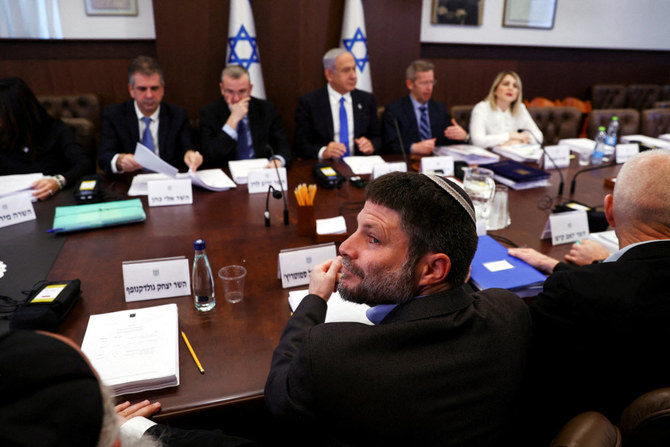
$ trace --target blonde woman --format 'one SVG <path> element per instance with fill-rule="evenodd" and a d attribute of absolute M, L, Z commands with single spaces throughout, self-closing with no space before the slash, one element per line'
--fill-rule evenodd
<path fill-rule="evenodd" d="M 470 122 L 470 132 L 472 144 L 481 147 L 542 142 L 543 137 L 542 133 L 533 120 L 522 101 L 522 84 L 519 75 L 512 71 L 503 71 L 496 76 L 487 98 L 477 104 L 473 109 Z"/>

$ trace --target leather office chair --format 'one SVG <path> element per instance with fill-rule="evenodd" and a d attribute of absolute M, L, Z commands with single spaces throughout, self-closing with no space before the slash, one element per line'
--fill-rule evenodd
<path fill-rule="evenodd" d="M 631 403 L 622 413 L 620 425 L 622 435 L 626 446 L 644 447 L 657 446 L 670 446 L 670 388 L 661 388 L 642 395 Z"/>
<path fill-rule="evenodd" d="M 61 118 L 62 121 L 70 127 L 75 135 L 75 138 L 85 151 L 90 155 L 93 160 L 97 159 L 96 154 L 97 138 L 95 129 L 93 124 L 90 120 L 83 118 Z"/>
<path fill-rule="evenodd" d="M 550 447 L 620 447 L 622 443 L 622 438 L 620 430 L 615 426 L 603 415 L 597 412 L 592 411 L 579 414 L 570 420 L 550 443 Z"/>
<path fill-rule="evenodd" d="M 383 115 L 385 110 L 385 106 L 378 106 L 377 108 L 378 122 L 380 123 L 380 127 L 382 125 L 383 121 Z"/>
<path fill-rule="evenodd" d="M 666 100 L 662 101 L 658 101 L 654 103 L 652 108 L 670 108 L 670 100 Z"/>
<path fill-rule="evenodd" d="M 580 110 L 574 107 L 560 106 L 552 106 L 550 107 L 529 107 L 528 109 L 531 116 L 542 132 L 545 145 L 556 145 L 560 139 L 569 138 L 578 138 L 582 119 L 582 114 Z"/>
<path fill-rule="evenodd" d="M 469 126 L 472 109 L 474 108 L 474 105 L 456 105 L 451 107 L 450 112 L 451 118 L 455 119 L 457 123 L 467 131 L 469 131 Z"/>
<path fill-rule="evenodd" d="M 78 95 L 54 95 L 38 96 L 37 98 L 41 105 L 55 118 L 60 119 L 72 129 L 78 142 L 91 157 L 95 160 L 101 118 L 100 111 L 100 102 L 97 96 L 93 94 L 82 94 Z"/>
<path fill-rule="evenodd" d="M 597 84 L 592 86 L 591 93 L 591 102 L 593 110 L 594 109 L 622 108 L 626 107 L 626 99 L 627 95 L 626 90 L 626 86 L 621 84 Z"/>
<path fill-rule="evenodd" d="M 588 121 L 588 114 L 592 109 L 592 105 L 590 100 L 581 100 L 577 98 L 571 97 L 567 97 L 560 101 L 560 105 L 565 106 L 569 106 L 578 108 L 582 114 L 582 122 L 579 134 L 579 138 L 586 138 L 587 133 Z"/>
<path fill-rule="evenodd" d="M 639 133 L 639 129 L 640 113 L 634 109 L 627 109 L 593 109 L 588 116 L 589 121 L 587 131 L 587 138 L 593 139 L 597 132 L 599 126 L 603 126 L 607 127 L 612 117 L 616 115 L 620 123 L 619 135 L 631 135 Z"/>
<path fill-rule="evenodd" d="M 652 107 L 654 102 L 661 100 L 661 88 L 659 85 L 649 84 L 636 84 L 634 85 L 629 85 L 627 89 L 627 108 L 633 108 L 639 110 L 647 109 Z"/>
<path fill-rule="evenodd" d="M 670 133 L 670 108 L 654 108 L 641 111 L 640 126 L 640 134 L 656 138 L 660 135 Z"/>
<path fill-rule="evenodd" d="M 557 101 L 553 101 L 543 97 L 535 97 L 525 105 L 527 105 L 527 107 L 550 107 L 558 105 Z"/>

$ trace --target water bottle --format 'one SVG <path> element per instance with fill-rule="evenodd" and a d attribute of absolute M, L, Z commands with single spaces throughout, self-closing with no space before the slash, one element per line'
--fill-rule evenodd
<path fill-rule="evenodd" d="M 196 310 L 205 312 L 214 309 L 216 303 L 214 287 L 214 280 L 209 262 L 205 251 L 206 245 L 203 239 L 194 240 L 194 247 L 195 253 L 192 272 L 192 285 L 194 298 L 194 302 Z"/>
<path fill-rule="evenodd" d="M 617 116 L 613 116 L 607 128 L 605 141 L 606 145 L 611 146 L 612 148 L 616 147 L 617 141 L 617 137 L 619 129 L 620 124 Z"/>
<path fill-rule="evenodd" d="M 596 142 L 594 150 L 592 154 L 591 161 L 592 165 L 598 165 L 602 164 L 605 150 L 606 129 L 603 125 L 598 128 L 598 132 L 595 138 L 595 142 Z"/>

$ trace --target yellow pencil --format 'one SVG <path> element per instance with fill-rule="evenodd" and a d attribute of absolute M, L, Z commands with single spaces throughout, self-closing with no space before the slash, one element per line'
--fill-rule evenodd
<path fill-rule="evenodd" d="M 182 330 L 181 334 L 189 351 L 199 370 L 201 374 L 204 374 L 204 370 L 190 343 L 186 335 Z"/>

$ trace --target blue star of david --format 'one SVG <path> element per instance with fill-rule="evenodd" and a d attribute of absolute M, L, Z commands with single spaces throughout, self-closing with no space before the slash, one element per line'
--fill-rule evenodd
<path fill-rule="evenodd" d="M 351 39 L 343 39 L 344 47 L 350 52 L 351 52 L 360 71 L 363 72 L 366 64 L 369 60 L 368 53 L 367 40 L 365 36 L 362 32 L 360 28 L 357 28 L 353 38 Z M 353 50 L 354 45 L 358 42 L 361 42 L 365 48 L 365 52 L 364 56 L 360 58 L 356 56 Z"/>
<path fill-rule="evenodd" d="M 228 64 L 235 64 L 243 66 L 247 71 L 252 63 L 260 63 L 257 45 L 257 40 L 255 37 L 251 37 L 243 25 L 241 25 L 240 28 L 235 36 L 228 38 L 228 41 L 230 49 L 230 54 L 228 60 Z M 243 58 L 238 55 L 236 51 L 236 45 L 241 42 L 248 42 L 252 52 L 248 58 Z"/>

